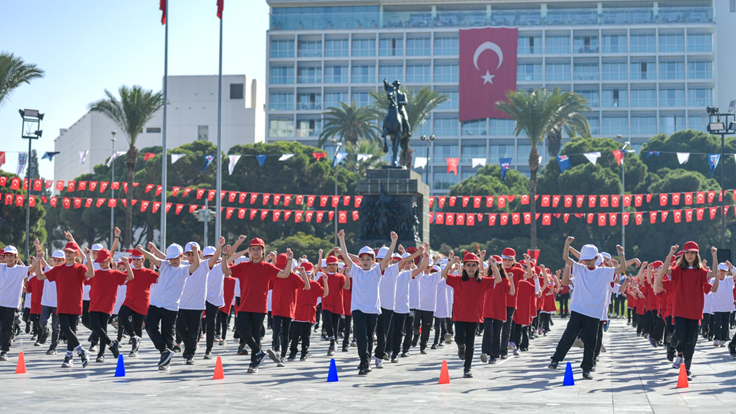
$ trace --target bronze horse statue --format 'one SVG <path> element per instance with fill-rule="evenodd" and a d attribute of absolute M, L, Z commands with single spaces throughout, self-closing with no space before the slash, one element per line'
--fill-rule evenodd
<path fill-rule="evenodd" d="M 411 168 L 411 151 L 409 148 L 409 142 L 411 135 L 408 119 L 405 119 L 406 115 L 406 111 L 401 108 L 406 105 L 406 95 L 399 91 L 399 80 L 390 85 L 384 78 L 384 87 L 386 91 L 389 104 L 388 109 L 383 121 L 382 136 L 384 142 L 383 151 L 388 152 L 387 136 L 391 138 L 392 159 L 390 165 L 395 168 Z M 401 146 L 401 152 L 398 151 Z"/>

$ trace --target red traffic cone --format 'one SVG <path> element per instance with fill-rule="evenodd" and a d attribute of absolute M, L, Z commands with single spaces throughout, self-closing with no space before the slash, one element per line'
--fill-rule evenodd
<path fill-rule="evenodd" d="M 441 373 L 439 379 L 439 384 L 450 384 L 450 380 L 448 367 L 447 363 L 444 359 L 442 363 Z"/>
<path fill-rule="evenodd" d="M 26 374 L 26 368 L 24 356 L 22 350 L 19 354 L 17 365 L 15 373 L 18 374 Z"/>
<path fill-rule="evenodd" d="M 685 365 L 686 364 L 681 364 L 680 367 L 677 385 L 676 389 L 677 388 L 688 388 L 689 384 L 687 376 L 687 371 Z"/>
<path fill-rule="evenodd" d="M 220 379 L 224 379 L 224 373 L 222 364 L 221 357 L 218 356 L 216 361 L 216 365 L 213 377 L 212 379 L 216 380 Z"/>

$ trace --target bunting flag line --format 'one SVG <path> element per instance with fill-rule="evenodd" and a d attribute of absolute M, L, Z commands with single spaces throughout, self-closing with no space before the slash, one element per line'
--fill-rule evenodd
<path fill-rule="evenodd" d="M 428 160 L 428 158 L 426 157 L 415 157 L 414 160 L 413 167 L 416 168 L 426 168 Z"/>
<path fill-rule="evenodd" d="M 649 151 L 646 158 L 650 158 L 652 155 L 659 156 L 660 156 L 661 151 Z"/>
<path fill-rule="evenodd" d="M 472 158 L 472 168 L 481 167 L 485 166 L 486 164 L 486 158 Z"/>
<path fill-rule="evenodd" d="M 446 158 L 447 168 L 447 173 L 454 172 L 455 176 L 459 175 L 458 174 L 458 170 L 459 158 Z"/>
<path fill-rule="evenodd" d="M 177 162 L 177 161 L 183 157 L 184 157 L 185 154 L 171 154 L 171 163 L 173 164 Z"/>
<path fill-rule="evenodd" d="M 616 151 L 612 151 L 612 153 L 618 165 L 620 166 L 623 161 L 623 152 L 620 150 L 614 150 Z"/>
<path fill-rule="evenodd" d="M 49 161 L 53 161 L 53 157 L 59 154 L 60 152 L 56 151 L 58 152 L 45 152 L 41 159 L 48 159 Z"/>
<path fill-rule="evenodd" d="M 259 166 L 263 166 L 264 162 L 265 163 L 267 156 L 266 154 L 261 154 L 263 155 L 256 155 L 257 160 L 259 164 Z"/>
<path fill-rule="evenodd" d="M 125 154 L 127 152 L 123 151 L 117 151 L 113 153 L 113 154 L 108 160 L 107 164 L 106 165 L 109 169 L 112 164 L 113 161 L 121 155 Z"/>
<path fill-rule="evenodd" d="M 282 154 L 278 160 L 279 161 L 285 161 L 293 157 L 295 154 L 291 153 L 293 154 Z"/>
<path fill-rule="evenodd" d="M 360 162 L 368 160 L 372 157 L 370 154 L 357 154 L 357 161 Z M 418 168 L 420 167 L 415 167 Z M 416 161 L 416 158 L 415 159 Z M 425 164 L 426 166 L 426 163 Z"/>
<path fill-rule="evenodd" d="M 709 168 L 710 168 L 711 178 L 713 177 L 714 173 L 715 170 L 719 162 L 720 156 L 720 154 L 715 153 L 717 154 L 708 154 Z"/>
<path fill-rule="evenodd" d="M 21 174 L 25 168 L 25 166 L 28 160 L 28 153 L 26 152 L 19 152 L 18 158 L 18 162 L 16 171 L 16 175 L 21 175 Z"/>
<path fill-rule="evenodd" d="M 597 161 L 598 158 L 601 157 L 601 152 L 591 152 L 589 153 L 584 153 L 583 155 L 594 165 L 596 165 Z"/>
<path fill-rule="evenodd" d="M 570 161 L 568 155 L 560 155 L 556 157 L 562 174 L 567 169 L 570 167 Z"/>
<path fill-rule="evenodd" d="M 344 152 L 339 152 L 335 154 L 335 157 L 333 163 L 333 168 L 335 167 L 347 157 L 348 153 Z"/>
<path fill-rule="evenodd" d="M 508 157 L 506 158 L 501 158 L 499 159 L 501 170 L 502 182 L 505 182 L 505 177 L 507 172 L 510 167 L 512 160 L 512 158 Z"/>
<path fill-rule="evenodd" d="M 241 157 L 240 155 L 230 155 L 228 156 L 229 162 L 229 175 L 232 175 L 234 168 L 238 161 Z"/>
<path fill-rule="evenodd" d="M 156 154 L 154 153 L 145 153 L 143 161 L 146 161 L 151 159 L 155 157 Z"/>
<path fill-rule="evenodd" d="M 690 153 L 676 153 L 679 164 L 684 164 L 688 162 L 690 155 Z"/>
<path fill-rule="evenodd" d="M 202 167 L 200 171 L 204 171 L 210 164 L 214 159 L 216 157 L 213 155 L 206 155 L 204 156 L 205 160 L 205 163 L 203 167 Z"/>

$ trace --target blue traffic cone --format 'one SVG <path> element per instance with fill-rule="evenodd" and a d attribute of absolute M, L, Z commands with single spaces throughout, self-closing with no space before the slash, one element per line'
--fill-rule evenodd
<path fill-rule="evenodd" d="M 331 359 L 330 365 L 327 382 L 338 382 L 338 377 L 335 360 Z"/>
<path fill-rule="evenodd" d="M 115 377 L 124 377 L 126 376 L 125 371 L 125 367 L 123 357 L 123 355 L 119 355 L 115 374 Z"/>
<path fill-rule="evenodd" d="M 567 362 L 563 384 L 563 386 L 574 386 L 574 381 L 572 369 L 571 364 L 570 362 Z"/>

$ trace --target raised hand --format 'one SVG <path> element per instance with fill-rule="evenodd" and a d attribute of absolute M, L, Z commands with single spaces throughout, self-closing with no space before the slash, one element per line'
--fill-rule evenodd
<path fill-rule="evenodd" d="M 115 227 L 114 232 L 115 237 L 120 237 L 121 233 L 121 230 L 117 227 Z"/>
<path fill-rule="evenodd" d="M 712 254 L 712 255 L 716 256 L 717 254 L 718 249 L 714 246 L 712 246 L 710 250 Z"/>
<path fill-rule="evenodd" d="M 624 249 L 621 245 L 617 245 L 616 248 L 619 255 L 619 256 L 624 255 Z"/>
<path fill-rule="evenodd" d="M 396 232 L 392 231 L 390 234 L 390 239 L 391 237 L 392 242 L 398 240 L 398 234 Z"/>
<path fill-rule="evenodd" d="M 225 246 L 226 242 L 225 238 L 221 236 L 218 241 L 218 247 L 223 248 L 221 247 Z"/>
<path fill-rule="evenodd" d="M 338 234 L 338 238 L 341 240 L 343 240 L 345 236 L 345 233 L 343 229 L 342 229 L 340 230 L 339 230 Z"/>
<path fill-rule="evenodd" d="M 291 261 L 292 259 L 293 261 L 293 253 L 291 249 L 289 248 L 288 247 L 286 251 L 287 255 L 287 260 Z"/>
<path fill-rule="evenodd" d="M 156 247 L 154 243 L 152 242 L 148 242 L 147 247 L 149 251 L 153 251 Z"/>
<path fill-rule="evenodd" d="M 670 251 L 671 254 L 675 254 L 679 248 L 679 245 L 676 244 L 676 245 L 671 246 Z"/>
<path fill-rule="evenodd" d="M 571 244 L 575 239 L 574 237 L 570 236 L 568 236 L 566 240 L 567 245 L 568 244 Z"/>
<path fill-rule="evenodd" d="M 238 241 L 242 242 L 246 240 L 247 236 L 245 235 L 241 235 L 238 237 Z"/>
<path fill-rule="evenodd" d="M 454 252 L 455 251 L 451 250 L 448 256 L 448 261 L 453 261 L 454 256 Z"/>
<path fill-rule="evenodd" d="M 73 241 L 73 237 L 69 231 L 65 231 L 64 234 L 66 239 L 70 241 Z"/>

